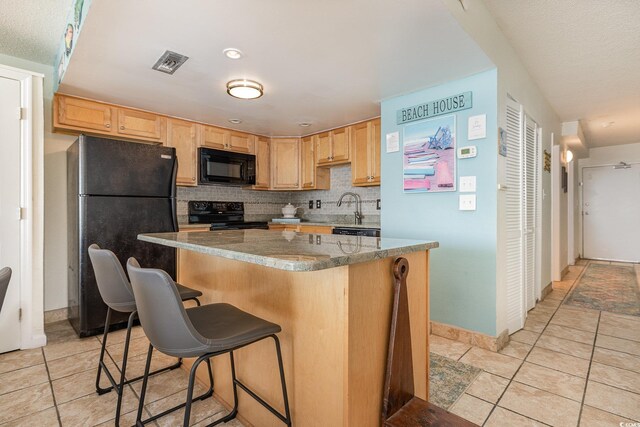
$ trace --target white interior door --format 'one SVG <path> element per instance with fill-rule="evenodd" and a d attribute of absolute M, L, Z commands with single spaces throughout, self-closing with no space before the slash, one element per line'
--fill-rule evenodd
<path fill-rule="evenodd" d="M 537 136 L 537 125 L 530 117 L 525 115 L 524 126 L 523 171 L 523 208 L 524 220 L 522 232 L 523 232 L 524 264 L 525 306 L 527 311 L 531 309 L 535 306 L 536 297 L 535 292 L 536 288 L 535 284 L 536 276 L 536 253 L 537 217 L 538 181 L 537 166 L 539 138 Z"/>
<path fill-rule="evenodd" d="M 7 266 L 12 269 L 12 276 L 3 306 L 0 310 L 0 353 L 6 352 L 20 348 L 21 341 L 20 310 L 20 220 L 19 214 L 21 177 L 20 173 L 21 157 L 21 122 L 18 114 L 21 104 L 21 83 L 17 80 L 0 77 L 0 218 L 0 269 Z"/>
<path fill-rule="evenodd" d="M 506 192 L 505 196 L 506 202 L 505 222 L 506 232 L 506 270 L 505 274 L 507 294 L 507 326 L 511 334 L 523 327 L 526 314 L 524 302 L 524 274 L 523 261 L 524 257 L 522 233 L 524 220 L 523 211 L 523 153 L 522 144 L 523 140 L 522 109 L 520 105 L 509 100 L 506 105 L 507 119 L 506 117 L 507 147 L 506 170 Z"/>
<path fill-rule="evenodd" d="M 583 251 L 585 258 L 634 262 L 640 262 L 640 164 L 634 164 L 627 167 L 604 166 L 583 168 Z"/>

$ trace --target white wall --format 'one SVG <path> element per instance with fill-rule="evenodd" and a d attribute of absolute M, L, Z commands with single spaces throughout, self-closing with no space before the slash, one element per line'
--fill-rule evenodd
<path fill-rule="evenodd" d="M 582 182 L 583 178 L 583 168 L 590 166 L 597 166 L 614 165 L 622 161 L 629 163 L 640 163 L 640 141 L 639 143 L 593 148 L 589 150 L 589 157 L 578 160 L 577 167 L 578 182 Z M 579 252 L 582 253 L 582 186 L 577 193 L 578 197 L 575 202 L 577 206 L 575 219 L 576 223 L 576 247 L 579 248 Z"/>
<path fill-rule="evenodd" d="M 527 71 L 515 51 L 497 25 L 491 14 L 481 1 L 465 1 L 465 11 L 458 0 L 444 0 L 446 5 L 465 31 L 470 35 L 496 65 L 498 70 L 498 126 L 506 128 L 506 102 L 509 95 L 524 107 L 525 112 L 533 118 L 542 129 L 541 156 L 544 150 L 550 152 L 554 134 L 559 136 L 561 132 L 561 122 Z M 541 182 L 541 190 L 543 194 L 541 210 L 542 219 L 541 228 L 541 270 L 540 279 L 542 288 L 551 282 L 551 208 L 551 174 L 542 171 Z M 504 274 L 506 259 L 504 240 L 506 233 L 504 222 L 504 214 L 506 210 L 504 193 L 498 192 L 498 248 L 497 261 L 498 265 L 497 288 L 497 331 L 499 332 L 506 327 L 506 282 Z M 505 158 L 499 156 L 498 167 L 498 183 L 503 183 L 506 169 Z M 559 230 L 566 236 L 566 227 Z M 566 218 L 566 206 L 564 214 Z"/>
<path fill-rule="evenodd" d="M 76 137 L 60 134 L 53 134 L 52 128 L 53 66 L 36 63 L 18 58 L 0 54 L 0 63 L 44 74 L 44 116 L 45 120 L 44 139 L 44 229 L 44 311 L 67 307 L 67 287 L 66 200 L 66 150 Z"/>

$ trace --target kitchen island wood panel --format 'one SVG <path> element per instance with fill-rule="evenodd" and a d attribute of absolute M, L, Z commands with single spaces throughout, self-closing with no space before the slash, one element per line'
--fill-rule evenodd
<path fill-rule="evenodd" d="M 407 281 L 411 330 L 413 369 L 416 396 L 427 400 L 429 355 L 428 348 L 428 284 L 429 250 L 438 247 L 437 242 L 352 236 L 329 235 L 259 230 L 145 234 L 139 236 L 140 240 L 178 248 L 178 281 L 202 292 L 201 303 L 225 302 L 281 326 L 280 338 L 293 424 L 307 426 L 374 426 L 380 423 L 384 380 L 393 296 L 393 263 L 398 256 L 406 258 L 411 266 Z M 233 352 L 239 379 L 253 389 L 270 404 L 281 410 L 283 405 L 273 341 L 265 340 Z M 239 417 L 248 424 L 258 426 L 280 426 L 280 422 L 249 396 L 239 390 Z M 228 355 L 214 358 L 215 393 L 226 405 L 233 401 Z M 204 364 L 198 374 L 201 381 L 206 382 L 206 368 Z M 185 367 L 189 367 L 193 360 L 185 360 Z"/>

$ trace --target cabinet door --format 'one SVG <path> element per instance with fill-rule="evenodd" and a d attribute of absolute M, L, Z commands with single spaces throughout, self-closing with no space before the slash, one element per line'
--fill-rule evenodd
<path fill-rule="evenodd" d="M 300 228 L 300 232 L 306 233 L 317 234 L 332 234 L 333 227 L 331 226 L 321 226 L 305 225 L 301 225 Z"/>
<path fill-rule="evenodd" d="M 269 189 L 270 183 L 270 140 L 263 137 L 257 137 L 255 144 L 256 166 L 256 183 L 254 188 L 259 189 Z"/>
<path fill-rule="evenodd" d="M 166 135 L 166 118 L 155 114 L 136 110 L 131 110 L 122 108 L 118 108 L 118 120 L 117 133 L 120 135 L 159 142 L 164 142 Z"/>
<path fill-rule="evenodd" d="M 371 120 L 371 132 L 370 147 L 371 159 L 370 163 L 371 183 L 376 185 L 380 185 L 381 179 L 381 124 L 380 119 Z"/>
<path fill-rule="evenodd" d="M 55 107 L 57 111 L 54 117 L 54 127 L 70 127 L 86 129 L 97 131 L 101 133 L 110 133 L 113 131 L 112 122 L 113 108 L 108 105 L 92 101 L 70 97 L 56 95 Z"/>
<path fill-rule="evenodd" d="M 313 189 L 315 185 L 315 172 L 316 168 L 315 163 L 315 136 L 310 136 L 301 139 L 301 164 L 302 186 L 303 189 Z"/>
<path fill-rule="evenodd" d="M 246 153 L 254 154 L 254 143 L 253 136 L 245 133 L 233 131 L 229 131 L 229 141 L 226 148 L 230 151 Z"/>
<path fill-rule="evenodd" d="M 196 155 L 197 135 L 197 125 L 196 123 L 173 119 L 169 119 L 167 125 L 167 145 L 176 149 L 176 155 L 178 159 L 178 170 L 176 180 L 177 185 L 192 186 L 197 185 L 197 159 Z"/>
<path fill-rule="evenodd" d="M 342 128 L 331 131 L 332 136 L 331 140 L 331 163 L 345 163 L 350 161 L 350 127 L 345 127 L 347 128 Z"/>
<path fill-rule="evenodd" d="M 353 149 L 351 162 L 352 180 L 352 185 L 365 185 L 370 181 L 371 177 L 370 159 L 371 153 L 370 145 L 371 123 L 369 122 L 364 122 L 352 126 L 352 135 Z"/>
<path fill-rule="evenodd" d="M 325 132 L 317 135 L 316 148 L 316 161 L 318 165 L 328 164 L 331 163 L 331 136 L 330 132 Z"/>
<path fill-rule="evenodd" d="M 272 189 L 289 189 L 294 190 L 300 188 L 300 143 L 298 138 L 277 138 L 271 140 L 272 184 Z"/>
<path fill-rule="evenodd" d="M 199 145 L 204 147 L 223 150 L 227 148 L 229 136 L 229 131 L 223 129 L 204 125 L 201 130 Z"/>

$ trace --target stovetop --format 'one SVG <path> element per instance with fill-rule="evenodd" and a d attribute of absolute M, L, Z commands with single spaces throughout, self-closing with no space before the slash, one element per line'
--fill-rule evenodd
<path fill-rule="evenodd" d="M 188 201 L 188 220 L 190 224 L 211 224 L 211 230 L 241 229 L 258 228 L 268 229 L 267 222 L 244 221 L 244 204 L 240 202 L 212 201 Z"/>

